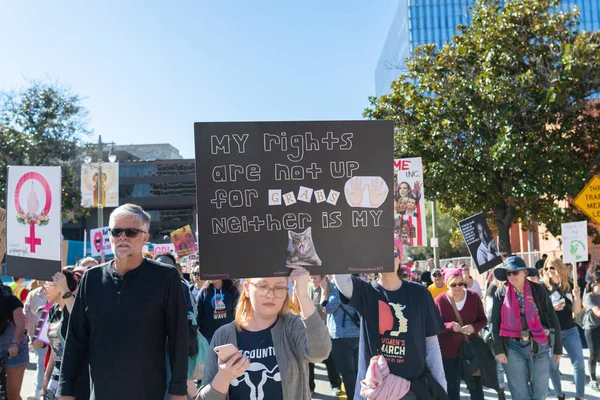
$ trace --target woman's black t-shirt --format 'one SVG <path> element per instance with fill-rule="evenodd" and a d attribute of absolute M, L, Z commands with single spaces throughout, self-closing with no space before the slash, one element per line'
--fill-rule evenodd
<path fill-rule="evenodd" d="M 564 298 L 565 304 L 563 309 L 559 311 L 555 310 L 557 316 L 560 324 L 561 330 L 567 330 L 573 328 L 576 324 L 573 317 L 573 297 L 571 293 L 564 293 L 560 291 L 557 285 L 554 285 L 553 291 L 550 291 L 550 297 L 554 306 L 556 304 Z"/>
<path fill-rule="evenodd" d="M 12 295 L 8 295 L 8 297 L 5 293 L 0 306 L 0 334 L 4 333 L 9 324 L 10 323 L 14 323 L 13 313 L 16 309 L 24 307 L 20 300 L 16 297 Z"/>
<path fill-rule="evenodd" d="M 237 342 L 240 353 L 248 358 L 250 362 L 250 367 L 243 375 L 236 379 L 231 381 L 229 389 L 229 400 L 245 400 L 253 398 L 264 399 L 283 399 L 281 377 L 279 368 L 275 353 L 271 332 L 274 325 L 264 330 L 254 332 L 243 329 L 237 333 Z"/>

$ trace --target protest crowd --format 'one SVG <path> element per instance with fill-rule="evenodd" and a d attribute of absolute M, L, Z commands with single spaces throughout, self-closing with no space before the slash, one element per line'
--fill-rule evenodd
<path fill-rule="evenodd" d="M 36 389 L 27 400 L 118 399 L 310 399 L 315 389 L 314 363 L 324 363 L 333 393 L 352 399 L 460 399 L 460 384 L 465 383 L 472 400 L 484 398 L 483 387 L 494 389 L 501 400 L 510 393 L 513 399 L 546 399 L 551 386 L 557 399 L 564 399 L 558 363 L 565 349 L 573 365 L 577 399 L 585 399 L 584 389 L 600 391 L 595 364 L 600 361 L 600 269 L 596 263 L 580 263 L 577 282 L 572 281 L 569 269 L 559 258 L 544 257 L 531 269 L 519 256 L 502 254 L 503 262 L 490 272 L 484 288 L 471 276 L 468 265 L 437 267 L 430 258 L 423 269 L 403 253 L 403 241 L 397 234 L 394 241 L 394 271 L 375 274 L 310 275 L 305 267 L 289 264 L 289 277 L 262 277 L 233 280 L 202 280 L 198 261 L 186 274 L 175 255 L 143 252 L 151 217 L 137 205 L 126 204 L 115 209 L 110 216 L 110 240 L 115 259 L 101 264 L 88 257 L 54 275 L 51 281 L 31 281 L 26 289 L 20 276 L 0 291 L 2 336 L 0 344 L 4 358 L 7 399 L 20 399 L 21 384 L 31 349 L 37 357 Z M 587 385 L 580 330 L 591 350 L 587 370 L 591 382 Z"/>

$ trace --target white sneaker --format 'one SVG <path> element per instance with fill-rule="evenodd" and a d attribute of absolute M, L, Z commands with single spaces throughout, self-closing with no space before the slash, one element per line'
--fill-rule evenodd
<path fill-rule="evenodd" d="M 41 396 L 41 393 L 38 391 L 36 391 L 28 396 L 27 395 L 27 400 L 40 400 Z"/>

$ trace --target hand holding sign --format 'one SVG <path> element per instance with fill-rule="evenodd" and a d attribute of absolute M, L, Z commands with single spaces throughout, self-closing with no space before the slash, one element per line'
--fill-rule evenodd
<path fill-rule="evenodd" d="M 365 187 L 362 183 L 362 179 L 358 178 L 350 180 L 350 187 L 346 187 L 346 192 L 349 203 L 353 206 L 357 207 L 361 204 Z"/>
<path fill-rule="evenodd" d="M 387 186 L 382 178 L 377 178 L 372 181 L 371 185 L 367 185 L 367 190 L 369 194 L 369 200 L 371 205 L 375 207 L 379 206 L 385 199 L 388 193 L 388 189 Z"/>

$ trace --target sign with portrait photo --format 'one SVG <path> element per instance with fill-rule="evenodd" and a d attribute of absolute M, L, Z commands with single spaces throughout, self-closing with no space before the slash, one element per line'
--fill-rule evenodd
<path fill-rule="evenodd" d="M 302 122 L 195 123 L 195 130 L 199 257 L 202 279 L 212 279 L 287 276 L 291 270 L 285 264 L 302 265 L 315 274 L 350 273 L 393 271 L 393 172 L 390 166 L 393 161 L 393 121 L 334 121 Z"/>
<path fill-rule="evenodd" d="M 472 258 L 479 272 L 482 273 L 502 263 L 502 259 L 499 251 L 485 217 L 484 213 L 479 213 L 458 222 L 463 237 Z"/>
<path fill-rule="evenodd" d="M 60 167 L 9 166 L 7 192 L 7 265 L 10 275 L 28 278 L 50 281 L 53 275 L 61 269 L 62 218 L 61 213 L 61 171 Z"/>
<path fill-rule="evenodd" d="M 399 235 L 403 243 L 404 247 L 421 246 L 427 246 L 426 213 L 423 179 L 423 173 L 422 160 L 420 157 L 412 158 L 398 159 L 394 160 L 394 203 L 395 233 Z"/>
<path fill-rule="evenodd" d="M 196 240 L 195 242 L 194 234 L 189 224 L 185 226 L 170 233 L 171 240 L 174 246 L 176 253 L 178 257 L 183 257 L 188 255 L 193 254 L 197 251 Z"/>
<path fill-rule="evenodd" d="M 119 163 L 102 163 L 102 203 L 103 207 L 119 207 Z M 97 164 L 91 164 L 82 164 L 81 169 L 81 190 L 82 206 L 89 208 L 98 208 L 98 187 L 99 181 Z"/>

